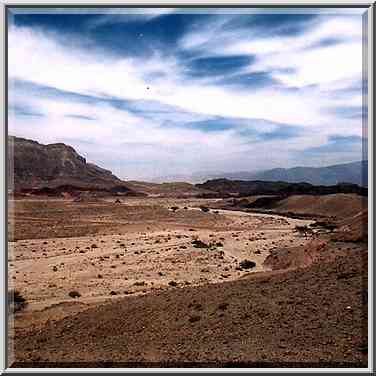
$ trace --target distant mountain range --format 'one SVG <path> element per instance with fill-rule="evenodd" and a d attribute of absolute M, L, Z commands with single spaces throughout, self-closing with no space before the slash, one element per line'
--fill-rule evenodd
<path fill-rule="evenodd" d="M 67 193 L 75 195 L 81 192 L 90 192 L 98 194 L 111 194 L 151 196 L 181 197 L 195 196 L 200 197 L 220 197 L 270 194 L 284 196 L 295 194 L 355 193 L 366 195 L 368 190 L 359 186 L 367 187 L 368 170 L 368 161 L 357 162 L 320 168 L 300 167 L 288 169 L 276 169 L 255 173 L 237 173 L 225 174 L 225 178 L 213 179 L 201 184 L 180 183 L 176 182 L 159 184 L 133 181 L 123 181 L 107 170 L 87 162 L 85 158 L 79 155 L 71 146 L 60 143 L 44 145 L 32 140 L 16 137 L 8 136 L 8 159 L 9 163 L 8 178 L 9 190 L 20 193 L 60 196 Z"/>
<path fill-rule="evenodd" d="M 275 181 L 282 181 L 292 183 L 306 182 L 315 185 L 334 185 L 340 183 L 350 183 L 362 186 L 368 186 L 368 160 L 349 163 L 333 165 L 325 167 L 309 167 L 279 168 L 253 173 L 243 173 L 245 172 L 230 173 L 222 177 L 233 180 L 252 180 Z"/>
<path fill-rule="evenodd" d="M 290 183 L 299 183 L 303 182 L 315 185 L 323 185 L 328 186 L 340 183 L 349 183 L 367 187 L 368 185 L 368 160 L 349 163 L 333 165 L 324 167 L 308 167 L 278 168 L 255 172 L 248 172 L 244 171 L 229 173 L 220 172 L 210 173 L 198 173 L 187 176 L 171 176 L 157 179 L 157 181 L 188 181 L 198 183 L 202 183 L 210 179 L 246 180 L 249 181 L 255 180 L 262 181 L 282 181 Z"/>

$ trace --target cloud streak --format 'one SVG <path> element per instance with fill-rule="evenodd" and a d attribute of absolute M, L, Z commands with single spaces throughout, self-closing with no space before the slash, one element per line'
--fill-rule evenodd
<path fill-rule="evenodd" d="M 286 166 L 348 162 L 362 157 L 361 143 L 348 143 L 349 139 L 362 137 L 362 48 L 361 15 L 336 13 L 323 15 L 315 14 L 183 14 L 168 10 L 129 14 L 51 14 L 15 15 L 9 29 L 9 133 L 32 138 L 44 142 L 64 141 L 75 147 L 90 160 L 112 170 L 122 178 L 153 178 L 160 175 L 183 174 L 206 170 L 256 170 L 264 168 Z M 332 140 L 337 134 L 345 138 Z"/>

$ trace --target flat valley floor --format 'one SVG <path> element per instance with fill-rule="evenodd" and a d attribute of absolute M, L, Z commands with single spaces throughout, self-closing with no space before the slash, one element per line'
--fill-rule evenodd
<path fill-rule="evenodd" d="M 216 200 L 160 198 L 127 198 L 116 204 L 114 198 L 89 202 L 47 199 L 13 200 L 9 202 L 9 239 L 8 262 L 9 288 L 19 291 L 28 303 L 25 309 L 9 316 L 10 341 L 9 350 L 11 362 L 18 367 L 60 366 L 85 367 L 144 367 L 192 366 L 203 367 L 288 367 L 367 367 L 367 245 L 360 242 L 333 242 L 328 235 L 304 236 L 295 231 L 296 226 L 309 226 L 315 220 L 290 218 L 277 215 L 215 209 Z M 208 212 L 202 211 L 199 206 L 215 207 Z M 245 260 L 255 262 L 255 267 L 248 268 Z"/>

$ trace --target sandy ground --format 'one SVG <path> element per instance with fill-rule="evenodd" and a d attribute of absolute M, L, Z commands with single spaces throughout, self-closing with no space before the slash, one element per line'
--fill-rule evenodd
<path fill-rule="evenodd" d="M 76 218 L 68 218 L 88 226 L 102 225 L 97 234 L 87 236 L 51 237 L 40 239 L 27 238 L 9 243 L 9 285 L 22 293 L 29 303 L 27 310 L 39 310 L 64 302 L 94 303 L 135 294 L 144 294 L 156 289 L 171 288 L 170 283 L 175 283 L 179 286 L 198 285 L 238 279 L 246 273 L 266 270 L 262 263 L 274 248 L 286 246 L 302 246 L 308 241 L 293 230 L 296 225 L 310 224 L 308 220 L 288 219 L 276 216 L 221 210 L 215 212 L 204 213 L 196 207 L 203 204 L 202 200 L 147 200 L 132 199 L 124 203 L 114 206 L 113 201 L 102 203 L 73 204 L 69 201 L 58 201 L 60 221 L 69 215 L 72 208 L 77 209 Z M 51 217 L 39 209 L 40 201 L 18 202 L 14 209 L 15 220 L 23 220 L 31 227 L 40 227 L 46 234 L 51 228 Z M 255 261 L 256 267 L 246 270 L 239 270 L 239 263 L 245 259 Z M 192 242 L 198 238 L 211 248 L 196 248 Z M 114 208 L 128 218 L 112 218 L 111 213 Z M 99 208 L 105 215 L 93 221 L 92 216 Z M 82 296 L 73 299 L 68 295 L 75 290 Z M 173 205 L 182 208 L 174 212 L 170 210 Z M 150 208 L 153 208 L 154 217 L 150 220 Z M 129 214 L 137 212 L 137 219 Z M 57 202 L 49 201 L 50 208 Z M 118 233 L 111 233 L 115 226 Z"/>
<path fill-rule="evenodd" d="M 292 219 L 275 215 L 225 210 L 201 211 L 199 205 L 214 206 L 213 199 L 125 199 L 121 204 L 115 204 L 114 199 L 103 202 L 74 202 L 70 200 L 18 200 L 10 203 L 10 216 L 17 226 L 9 228 L 9 287 L 20 291 L 28 303 L 25 309 L 9 317 L 9 362 L 21 367 L 182 367 L 364 367 L 367 363 L 367 243 L 332 240 L 332 234 L 319 233 L 306 238 L 294 231 L 296 225 L 310 225 L 310 220 Z M 255 261 L 256 267 L 249 269 L 239 267 L 244 260 Z M 77 291 L 81 296 L 74 298 L 68 294 Z M 195 247 L 198 240 L 208 247 Z"/>

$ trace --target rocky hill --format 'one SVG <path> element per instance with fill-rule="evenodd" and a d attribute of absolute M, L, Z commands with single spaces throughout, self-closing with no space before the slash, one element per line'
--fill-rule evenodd
<path fill-rule="evenodd" d="M 362 195 L 367 195 L 367 189 L 354 184 L 339 184 L 331 186 L 315 186 L 308 183 L 291 183 L 280 181 L 275 182 L 271 181 L 248 181 L 221 179 L 214 179 L 201 184 L 196 184 L 196 187 L 219 193 L 222 197 L 237 196 L 264 195 L 272 195 L 287 196 L 299 194 L 312 194 L 317 195 L 341 193 L 354 193 Z"/>
<path fill-rule="evenodd" d="M 47 193 L 57 193 L 62 190 L 69 191 L 81 190 L 106 191 L 117 193 L 129 194 L 133 192 L 125 183 L 114 175 L 109 171 L 95 165 L 87 162 L 85 158 L 79 155 L 71 146 L 59 143 L 44 145 L 32 140 L 12 136 L 8 136 L 8 159 L 9 163 L 8 176 L 8 185 L 9 189 L 15 192 L 35 192 L 39 191 Z"/>

